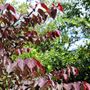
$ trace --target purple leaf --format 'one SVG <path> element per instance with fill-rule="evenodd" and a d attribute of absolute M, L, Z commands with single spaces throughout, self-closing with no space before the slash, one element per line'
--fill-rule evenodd
<path fill-rule="evenodd" d="M 72 86 L 70 82 L 70 84 L 65 84 L 64 82 L 63 86 L 65 90 L 72 90 Z"/>
<path fill-rule="evenodd" d="M 50 15 L 54 20 L 55 18 L 57 13 L 57 9 L 53 7 L 51 9 Z"/>
<path fill-rule="evenodd" d="M 0 5 L 0 11 L 1 11 L 5 9 L 4 5 Z"/>
<path fill-rule="evenodd" d="M 71 67 L 72 71 L 74 76 L 77 76 L 79 73 L 78 69 L 74 67 Z"/>
<path fill-rule="evenodd" d="M 89 90 L 90 90 L 90 84 L 86 82 L 86 84 Z"/>
<path fill-rule="evenodd" d="M 63 77 L 66 82 L 68 79 L 68 75 L 67 74 L 63 74 Z"/>
<path fill-rule="evenodd" d="M 81 82 L 75 82 L 74 81 L 73 86 L 75 89 L 76 90 L 80 90 L 80 86 Z"/>
<path fill-rule="evenodd" d="M 18 56 L 19 55 L 21 54 L 21 49 L 16 49 L 15 52 Z"/>
<path fill-rule="evenodd" d="M 58 2 L 58 6 L 57 6 L 59 10 L 63 12 L 63 8 L 61 4 L 59 3 Z"/>
<path fill-rule="evenodd" d="M 9 10 L 10 10 L 15 13 L 16 12 L 13 6 L 12 6 L 8 3 L 6 3 L 5 6 L 6 9 Z"/>
<path fill-rule="evenodd" d="M 25 64 L 23 60 L 22 59 L 18 59 L 17 64 L 22 71 L 24 71 L 24 68 Z"/>
<path fill-rule="evenodd" d="M 41 3 L 41 6 L 47 11 L 50 9 L 47 7 L 48 6 L 43 3 Z"/>
<path fill-rule="evenodd" d="M 33 68 L 36 66 L 35 61 L 31 59 L 32 60 L 28 59 L 25 59 L 25 63 L 31 71 L 32 72 L 33 72 Z"/>
<path fill-rule="evenodd" d="M 60 31 L 58 30 L 57 31 L 56 29 L 55 34 L 58 38 L 60 35 Z"/>
<path fill-rule="evenodd" d="M 90 90 L 90 84 L 85 81 L 82 82 L 83 88 L 85 90 Z"/>
<path fill-rule="evenodd" d="M 55 90 L 57 89 L 58 90 L 62 90 L 63 86 L 62 84 L 57 84 L 57 86 Z"/>
<path fill-rule="evenodd" d="M 32 73 L 35 67 L 38 69 L 41 69 L 39 70 L 43 73 L 45 73 L 45 69 L 44 68 L 40 63 L 39 61 L 33 58 L 31 59 L 27 59 L 25 60 L 25 64 L 28 66 Z"/>
<path fill-rule="evenodd" d="M 8 73 L 9 74 L 14 71 L 16 66 L 17 66 L 17 62 L 11 63 L 12 62 L 8 60 L 7 62 L 6 60 L 6 65 L 5 66 L 6 70 Z"/>
<path fill-rule="evenodd" d="M 46 86 L 44 85 L 48 82 L 47 81 L 45 78 L 41 77 L 36 81 L 35 86 L 37 85 L 41 87 Z"/>
<path fill-rule="evenodd" d="M 71 71 L 70 65 L 69 67 L 68 65 L 67 70 L 68 77 L 70 77 Z"/>

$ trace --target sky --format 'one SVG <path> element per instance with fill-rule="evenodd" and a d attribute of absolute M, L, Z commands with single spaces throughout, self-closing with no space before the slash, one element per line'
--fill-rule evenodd
<path fill-rule="evenodd" d="M 74 42 L 76 43 L 71 44 L 70 48 L 68 49 L 69 51 L 77 49 L 79 46 L 85 46 L 86 43 L 90 43 L 90 39 L 84 38 L 80 39 L 81 40 Z"/>

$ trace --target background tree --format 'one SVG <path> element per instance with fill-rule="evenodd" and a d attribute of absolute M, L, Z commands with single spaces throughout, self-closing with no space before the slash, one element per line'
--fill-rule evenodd
<path fill-rule="evenodd" d="M 10 24 L 6 23 L 8 22 L 3 22 L 9 27 L 6 32 L 2 33 L 5 39 L 0 39 L 4 44 L 5 50 L 10 52 L 3 52 L 13 61 L 11 61 L 7 71 L 9 73 L 13 72 L 13 69 L 10 69 L 10 64 L 11 65 L 13 68 L 13 62 L 15 66 L 16 67 L 19 67 L 14 70 L 16 71 L 13 73 L 17 75 L 22 74 L 18 77 L 21 81 L 18 83 L 21 83 L 22 79 L 20 79 L 21 78 L 30 78 L 27 80 L 34 78 L 31 76 L 26 75 L 27 73 L 32 73 L 31 75 L 36 75 L 37 77 L 38 73 L 37 72 L 41 70 L 41 73 L 38 74 L 41 76 L 46 72 L 48 75 L 47 75 L 46 74 L 44 79 L 39 79 L 43 81 L 47 80 L 47 77 L 49 77 L 49 73 L 50 74 L 56 77 L 52 77 L 53 80 L 59 83 L 63 81 L 63 83 L 65 83 L 77 81 L 81 81 L 85 80 L 90 83 L 90 64 L 89 66 L 90 60 L 90 56 L 89 52 L 90 48 L 89 35 L 89 31 L 88 31 L 90 27 L 89 21 L 89 12 L 88 14 L 89 6 L 89 2 L 87 1 L 81 1 L 73 2 L 73 1 L 68 3 L 68 2 L 64 3 L 62 2 L 63 8 L 59 3 L 58 5 L 57 0 L 53 0 L 53 2 L 48 1 L 46 0 L 47 1 L 42 1 L 43 3 L 40 5 L 45 9 L 46 13 L 41 10 L 37 11 L 40 15 L 39 17 L 38 15 L 39 21 L 35 15 L 33 15 L 34 9 L 30 4 L 31 9 L 33 12 L 27 15 L 27 11 L 24 12 L 23 10 L 28 8 L 29 4 L 28 3 L 24 3 L 20 5 L 17 7 L 17 2 L 13 2 L 12 5 L 16 5 L 15 6 L 19 13 L 22 13 L 19 21 L 13 25 L 12 26 L 12 22 L 9 22 Z M 87 41 L 83 46 L 79 46 L 73 50 L 71 47 L 74 44 L 78 41 L 80 42 L 80 41 L 83 37 L 84 41 L 87 37 Z M 21 70 L 24 70 L 24 66 L 25 64 L 29 68 L 29 72 L 27 68 L 27 70 L 26 74 L 22 73 L 16 72 L 17 70 L 18 72 L 18 68 Z M 56 15 L 56 7 L 55 8 L 55 9 L 51 8 L 51 12 L 50 13 L 48 7 L 46 6 L 50 7 L 58 6 L 60 7 L 57 11 L 57 17 Z M 8 31 L 12 29 L 13 30 L 13 34 L 8 35 Z M 77 76 L 77 70 L 75 67 L 79 68 L 80 73 L 79 74 L 81 75 Z M 50 2 L 50 5 L 45 6 L 44 2 L 46 2 L 46 3 Z M 64 8 L 64 12 L 58 12 L 60 8 L 63 11 Z M 38 60 L 44 65 L 45 69 L 43 67 L 38 61 Z M 27 61 L 27 58 L 31 58 L 31 64 L 30 63 L 28 59 Z M 12 49 L 14 45 L 11 43 L 15 43 L 16 47 Z M 70 73 L 71 77 L 70 76 L 68 81 L 67 78 Z M 72 73 L 73 74 L 76 75 L 77 77 L 73 77 Z M 32 64 L 35 65 L 31 68 L 30 66 Z M 41 16 L 43 20 L 40 21 L 40 17 Z M 8 18 L 11 19 L 10 21 L 13 21 L 13 18 Z M 80 4 L 83 8 L 79 8 Z M 83 10 L 88 10 L 85 12 L 81 11 Z M 51 84 L 51 79 L 49 83 L 47 85 Z M 38 80 L 38 85 L 41 86 L 41 83 L 40 85 Z M 49 14 L 48 16 L 49 18 L 48 19 L 46 15 Z M 14 11 L 12 8 L 9 10 Z M 68 70 L 70 70 L 70 71 L 67 75 Z M 8 78 L 6 76 L 6 81 L 7 81 Z M 84 84 L 88 87 L 87 83 Z M 32 15 L 32 19 L 30 16 L 28 15 Z M 67 66 L 67 69 L 63 69 L 61 68 L 66 68 Z M 32 69 L 36 71 L 32 72 Z M 64 85 L 62 88 L 66 88 Z M 24 21 L 23 23 L 23 19 L 24 17 Z M 18 25 L 20 25 L 19 27 L 18 29 Z M 17 31 L 17 35 L 15 34 Z M 5 19 L 4 17 L 2 20 Z M 7 84 L 7 82 L 4 82 L 5 83 Z M 39 23 L 43 22 L 42 23 L 42 24 Z M 4 29 L 0 30 L 3 31 L 3 30 Z M 17 64 L 15 64 L 16 61 Z M 75 72 L 72 71 L 75 70 Z M 22 45 L 21 43 L 22 40 Z M 74 67 L 71 66 L 76 66 Z M 25 68 L 26 71 L 26 67 Z M 45 86 L 45 82 L 44 83 Z"/>

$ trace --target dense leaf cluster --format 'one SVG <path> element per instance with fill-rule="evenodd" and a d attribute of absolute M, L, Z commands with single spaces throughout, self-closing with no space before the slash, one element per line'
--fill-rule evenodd
<path fill-rule="evenodd" d="M 20 55 L 24 53 L 28 53 L 33 51 L 32 50 L 31 48 L 23 48 L 23 47 L 27 42 L 31 42 L 33 44 L 39 45 L 43 42 L 46 42 L 50 40 L 54 40 L 55 38 L 60 36 L 60 31 L 58 30 L 48 32 L 44 35 L 40 36 L 37 32 L 33 30 L 29 30 L 29 27 L 33 27 L 37 24 L 41 25 L 40 24 L 46 21 L 47 17 L 49 16 L 54 19 L 55 19 L 57 12 L 57 10 L 63 11 L 63 8 L 59 2 L 57 6 L 53 4 L 51 8 L 48 8 L 46 4 L 42 3 L 37 3 L 29 14 L 25 15 L 18 15 L 16 11 L 13 6 L 7 3 L 7 4 L 0 6 L 0 47 L 0 89 L 5 90 L 5 89 L 14 90 L 37 90 L 41 89 L 41 90 L 45 89 L 60 90 L 64 89 L 67 90 L 75 90 L 73 89 L 79 90 L 83 89 L 85 90 L 89 90 L 90 86 L 87 82 L 79 82 L 69 83 L 71 78 L 73 82 L 75 80 L 79 73 L 78 69 L 72 66 L 67 66 L 67 68 L 65 69 L 52 70 L 52 71 L 48 73 L 47 74 L 46 69 L 40 62 L 40 61 L 33 57 L 27 58 L 21 59 L 23 58 L 19 58 L 15 61 L 12 61 L 11 59 L 11 55 L 15 54 Z M 37 10 L 38 5 L 41 5 L 42 8 L 38 8 Z M 38 13 L 37 15 L 33 14 L 33 12 L 37 12 Z M 61 84 L 58 84 L 59 83 Z M 67 84 L 68 83 L 70 84 Z"/>

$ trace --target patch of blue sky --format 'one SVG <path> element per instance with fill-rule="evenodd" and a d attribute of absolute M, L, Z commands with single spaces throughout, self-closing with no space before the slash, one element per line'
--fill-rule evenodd
<path fill-rule="evenodd" d="M 68 50 L 70 50 L 68 51 L 79 49 L 77 48 L 82 46 L 83 48 L 85 45 L 90 43 L 90 39 L 84 38 L 83 38 L 81 39 L 80 40 L 75 42 L 76 43 L 71 44 L 71 45 Z"/>

